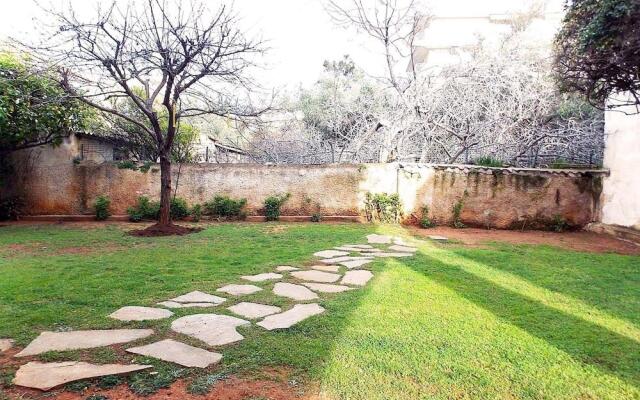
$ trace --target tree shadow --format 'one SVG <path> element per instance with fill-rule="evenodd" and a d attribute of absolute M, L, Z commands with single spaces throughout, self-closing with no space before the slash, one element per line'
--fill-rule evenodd
<path fill-rule="evenodd" d="M 426 276 L 433 281 L 454 291 L 459 295 L 507 322 L 543 340 L 579 361 L 592 366 L 608 374 L 616 376 L 636 387 L 640 387 L 640 343 L 608 329 L 559 310 L 546 306 L 538 301 L 504 288 L 465 270 L 461 266 L 446 262 L 436 257 L 419 252 L 414 259 L 403 260 L 404 265 Z"/>

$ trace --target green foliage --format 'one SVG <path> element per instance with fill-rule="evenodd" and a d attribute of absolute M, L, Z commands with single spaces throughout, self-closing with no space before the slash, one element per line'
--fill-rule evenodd
<path fill-rule="evenodd" d="M 89 396 L 84 400 L 109 400 L 109 397 L 106 396 L 101 394 L 94 394 Z"/>
<path fill-rule="evenodd" d="M 321 213 L 317 212 L 315 213 L 313 213 L 311 217 L 311 222 L 321 222 L 323 217 L 323 216 Z"/>
<path fill-rule="evenodd" d="M 466 226 L 461 220 L 461 214 L 464 204 L 464 200 L 465 198 L 468 194 L 466 190 L 465 191 L 463 197 L 458 200 L 453 206 L 452 208 L 453 220 L 453 227 L 456 228 L 460 229 L 461 228 L 465 228 Z"/>
<path fill-rule="evenodd" d="M 187 388 L 187 392 L 197 395 L 204 395 L 210 392 L 213 386 L 218 382 L 227 378 L 225 374 L 220 373 L 216 374 L 210 374 L 204 375 L 197 377 L 191 382 Z"/>
<path fill-rule="evenodd" d="M 265 216 L 267 221 L 274 221 L 278 220 L 281 214 L 281 208 L 284 203 L 290 198 L 290 192 L 285 194 L 271 196 L 267 197 L 264 201 Z"/>
<path fill-rule="evenodd" d="M 97 383 L 97 386 L 102 389 L 110 389 L 119 385 L 125 381 L 125 380 L 122 376 L 114 375 L 109 375 L 100 378 Z"/>
<path fill-rule="evenodd" d="M 22 213 L 22 209 L 24 205 L 24 200 L 18 196 L 10 197 L 4 199 L 0 199 L 0 221 L 9 220 L 16 220 Z"/>
<path fill-rule="evenodd" d="M 194 222 L 198 222 L 201 220 L 202 214 L 202 205 L 200 204 L 197 204 L 193 205 L 190 211 L 190 214 Z"/>
<path fill-rule="evenodd" d="M 204 204 L 204 207 L 207 214 L 217 218 L 242 217 L 244 216 L 244 208 L 248 202 L 245 198 L 239 199 L 233 199 L 227 196 L 221 195 L 216 195 L 211 201 Z"/>
<path fill-rule="evenodd" d="M 489 156 L 485 156 L 487 157 L 480 157 L 474 160 L 473 164 L 481 166 L 489 167 L 500 168 L 504 166 L 504 164 L 501 160 L 495 159 Z"/>
<path fill-rule="evenodd" d="M 72 382 L 65 385 L 65 389 L 72 392 L 81 392 L 85 390 L 91 386 L 90 382 L 85 380 L 81 380 L 81 381 Z"/>
<path fill-rule="evenodd" d="M 96 220 L 100 221 L 105 220 L 111 215 L 109 208 L 110 208 L 110 199 L 106 196 L 103 195 L 96 198 L 94 205 Z"/>
<path fill-rule="evenodd" d="M 368 192 L 365 199 L 365 212 L 367 220 L 371 222 L 396 223 L 400 222 L 402 215 L 402 205 L 400 200 L 398 194 L 379 193 L 375 194 Z"/>
<path fill-rule="evenodd" d="M 182 198 L 175 197 L 170 200 L 170 214 L 172 219 L 179 220 L 185 219 L 190 213 L 186 200 Z"/>
<path fill-rule="evenodd" d="M 552 220 L 551 227 L 555 232 L 561 232 L 565 231 L 568 227 L 568 224 L 566 220 L 562 215 L 558 214 L 555 214 Z"/>
<path fill-rule="evenodd" d="M 56 145 L 60 144 L 63 137 L 74 131 L 83 130 L 85 121 L 90 117 L 90 111 L 77 101 L 66 96 L 57 81 L 48 73 L 33 70 L 29 64 L 29 60 L 6 52 L 0 52 L 0 154 L 31 146 L 49 143 Z"/>
<path fill-rule="evenodd" d="M 154 375 L 148 372 L 138 373 L 130 377 L 129 382 L 129 386 L 132 392 L 142 396 L 147 396 L 157 392 L 158 390 L 169 387 L 175 381 L 184 375 L 185 371 L 182 369 L 171 367 L 164 367 L 156 366 Z"/>
<path fill-rule="evenodd" d="M 138 170 L 138 167 L 134 161 L 130 160 L 125 160 L 121 161 L 116 164 L 118 169 L 128 169 L 136 171 Z"/>
<path fill-rule="evenodd" d="M 159 218 L 160 204 L 157 202 L 152 202 L 145 196 L 140 196 L 138 200 L 136 205 L 127 209 L 127 213 L 131 222 L 139 222 L 143 220 L 156 220 Z"/>
<path fill-rule="evenodd" d="M 561 159 L 557 159 L 548 164 L 548 168 L 555 169 L 566 169 L 570 168 L 570 164 L 565 160 Z"/>
<path fill-rule="evenodd" d="M 428 215 L 429 213 L 429 208 L 426 204 L 422 207 L 421 218 L 419 223 L 420 227 L 425 229 L 434 227 L 435 223 L 430 219 Z"/>
<path fill-rule="evenodd" d="M 144 173 L 148 172 L 151 167 L 153 164 L 153 162 L 151 161 L 145 161 L 142 166 L 139 167 L 139 170 Z"/>

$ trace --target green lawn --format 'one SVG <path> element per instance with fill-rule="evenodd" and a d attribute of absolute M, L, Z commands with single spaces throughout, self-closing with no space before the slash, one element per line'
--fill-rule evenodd
<path fill-rule="evenodd" d="M 334 399 L 615 399 L 640 398 L 640 257 L 609 254 L 589 254 L 542 246 L 494 244 L 484 249 L 425 242 L 413 258 L 378 260 L 371 266 L 376 276 L 365 289 L 321 297 L 327 312 L 287 330 L 269 333 L 255 326 L 240 329 L 247 339 L 235 345 L 222 347 L 223 363 L 205 372 L 182 371 L 168 364 L 153 362 L 168 381 L 180 375 L 199 383 L 197 375 L 220 373 L 256 374 L 264 367 L 289 367 L 294 378 Z M 345 243 L 364 243 L 364 236 L 371 232 L 409 235 L 399 227 L 347 224 L 220 224 L 186 237 L 148 239 L 127 237 L 116 225 L 90 230 L 57 225 L 0 227 L 0 337 L 12 337 L 24 346 L 42 330 L 131 327 L 152 327 L 159 333 L 145 343 L 169 334 L 170 321 L 128 324 L 111 320 L 105 316 L 123 305 L 149 305 L 192 290 L 214 291 L 225 283 L 240 283 L 239 275 L 271 271 L 278 265 L 298 265 L 312 261 L 311 253 Z M 134 358 L 118 350 L 100 349 L 92 351 L 41 355 L 41 360 L 84 359 L 95 362 L 126 361 Z M 241 299 L 268 302 L 286 307 L 292 303 L 273 296 L 267 290 Z M 130 385 L 141 392 L 147 386 L 146 375 L 130 378 Z M 177 316 L 207 311 L 179 310 Z M 210 312 L 229 313 L 223 306 Z M 0 367 L 5 377 L 13 371 Z"/>

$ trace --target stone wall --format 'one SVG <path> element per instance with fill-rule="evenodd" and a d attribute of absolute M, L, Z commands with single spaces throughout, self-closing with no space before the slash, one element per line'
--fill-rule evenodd
<path fill-rule="evenodd" d="M 462 221 L 468 225 L 504 228 L 545 228 L 557 217 L 575 226 L 582 226 L 597 219 L 603 171 L 584 171 L 500 169 L 465 166 L 403 164 L 325 165 L 286 165 L 274 166 L 250 164 L 190 164 L 174 168 L 173 183 L 179 182 L 177 195 L 192 204 L 205 202 L 217 194 L 247 198 L 249 215 L 260 215 L 265 196 L 290 192 L 292 198 L 283 206 L 283 215 L 310 215 L 317 212 L 327 215 L 362 215 L 366 193 L 399 193 L 408 220 L 419 218 L 422 205 L 428 205 L 431 217 L 441 225 L 452 222 L 452 207 L 459 200 L 463 200 Z M 122 214 L 142 195 L 158 200 L 160 172 L 156 165 L 146 173 L 118 168 L 113 164 L 74 163 L 66 161 L 56 164 L 38 163 L 30 167 L 30 173 L 14 180 L 9 192 L 23 196 L 26 201 L 26 212 L 30 214 L 90 214 L 95 197 L 105 194 L 111 197 L 113 214 Z"/>

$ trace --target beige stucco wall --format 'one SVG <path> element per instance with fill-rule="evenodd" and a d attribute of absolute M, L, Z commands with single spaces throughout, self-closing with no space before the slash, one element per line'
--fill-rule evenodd
<path fill-rule="evenodd" d="M 636 229 L 640 229 L 640 114 L 628 115 L 619 111 L 606 111 L 605 116 L 605 131 L 606 137 L 604 159 L 604 166 L 610 170 L 610 176 L 604 179 L 603 186 L 601 220 L 604 224 L 618 225 Z"/>

